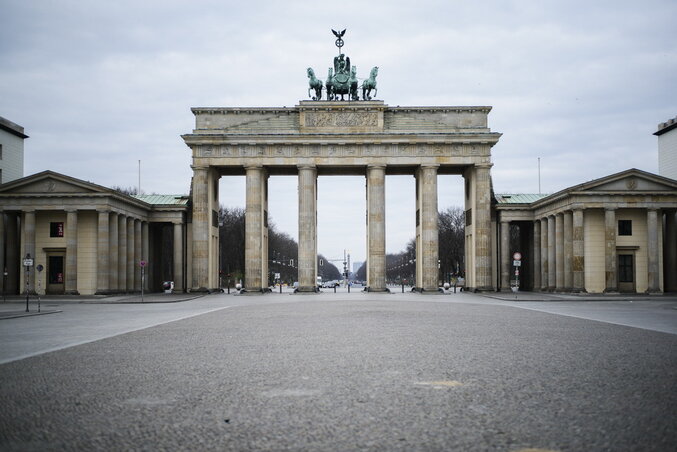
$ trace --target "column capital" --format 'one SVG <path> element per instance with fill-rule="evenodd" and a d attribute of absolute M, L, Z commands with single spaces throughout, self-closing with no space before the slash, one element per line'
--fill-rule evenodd
<path fill-rule="evenodd" d="M 473 165 L 477 169 L 491 169 L 492 166 L 493 168 L 493 163 L 477 163 Z"/>
<path fill-rule="evenodd" d="M 441 166 L 439 164 L 425 163 L 424 163 L 419 166 L 423 169 L 437 169 Z"/>
<path fill-rule="evenodd" d="M 313 164 L 299 164 L 298 166 L 297 164 L 297 169 L 302 170 L 309 170 L 307 169 L 316 170 L 317 168 L 317 166 Z"/>
<path fill-rule="evenodd" d="M 615 206 L 605 206 L 604 209 L 606 211 L 616 211 L 618 208 Z"/>
<path fill-rule="evenodd" d="M 108 208 L 100 207 L 98 208 L 96 208 L 96 212 L 101 213 L 109 213 L 112 211 Z"/>
<path fill-rule="evenodd" d="M 387 165 L 385 164 L 368 164 L 367 167 L 369 169 L 385 169 Z"/>

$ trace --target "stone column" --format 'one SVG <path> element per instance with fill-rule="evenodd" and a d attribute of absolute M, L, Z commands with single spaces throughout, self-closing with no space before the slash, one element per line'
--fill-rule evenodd
<path fill-rule="evenodd" d="M 555 215 L 555 252 L 556 256 L 555 260 L 556 284 L 555 290 L 558 292 L 562 292 L 564 288 L 564 244 L 563 221 L 563 213 L 559 213 Z"/>
<path fill-rule="evenodd" d="M 475 228 L 475 247 L 476 257 L 475 262 L 477 290 L 493 290 L 492 277 L 491 234 L 491 183 L 490 172 L 491 164 L 475 165 L 476 170 L 474 179 L 475 185 L 476 206 L 474 214 Z M 435 221 L 437 221 L 437 215 L 435 215 Z"/>
<path fill-rule="evenodd" d="M 535 220 L 533 224 L 533 290 L 539 290 L 541 286 L 541 240 L 541 224 L 540 220 Z"/>
<path fill-rule="evenodd" d="M 146 266 L 144 270 L 144 290 L 148 291 L 149 285 L 149 270 L 151 265 L 150 258 L 149 230 L 149 222 L 142 222 L 142 257 L 146 262 Z"/>
<path fill-rule="evenodd" d="M 175 290 L 178 292 L 184 292 L 183 281 L 183 225 L 180 223 L 174 223 L 173 252 L 173 275 L 175 286 Z"/>
<path fill-rule="evenodd" d="M 615 209 L 611 208 L 607 208 L 605 211 L 605 288 L 604 292 L 618 292 L 617 271 L 616 231 L 617 228 L 615 214 Z"/>
<path fill-rule="evenodd" d="M 563 213 L 563 229 L 564 243 L 563 247 L 564 251 L 563 270 L 563 275 L 564 281 L 562 290 L 570 292 L 573 286 L 572 260 L 573 258 L 573 222 L 572 213 L 570 210 Z"/>
<path fill-rule="evenodd" d="M 35 210 L 28 210 L 24 212 L 23 224 L 25 244 L 24 245 L 24 255 L 20 257 L 20 262 L 28 253 L 34 260 L 36 257 L 36 233 Z M 35 293 L 35 266 L 30 269 L 29 274 L 28 288 L 26 288 L 26 282 L 25 280 L 22 289 L 25 293 L 26 289 L 30 293 Z M 22 265 L 20 267 L 25 277 L 25 269 Z"/>
<path fill-rule="evenodd" d="M 118 291 L 123 293 L 127 291 L 127 216 L 120 214 L 118 217 Z"/>
<path fill-rule="evenodd" d="M 548 290 L 553 292 L 556 288 L 556 274 L 557 270 L 556 253 L 556 224 L 555 217 L 551 215 L 548 218 L 548 266 L 549 264 L 548 273 Z"/>
<path fill-rule="evenodd" d="M 316 291 L 316 273 L 317 239 L 316 223 L 317 215 L 317 170 L 315 166 L 307 165 L 303 165 L 298 167 L 299 220 L 298 263 L 299 291 L 304 292 L 312 292 Z"/>
<path fill-rule="evenodd" d="M 677 292 L 677 231 L 676 210 L 667 210 L 665 213 L 665 228 L 663 248 L 664 250 L 664 292 Z"/>
<path fill-rule="evenodd" d="M 18 215 L 14 211 L 6 214 L 6 220 L 5 228 L 7 240 L 6 245 L 6 257 L 5 264 L 8 274 L 6 281 L 6 293 L 15 294 L 20 293 L 22 289 L 18 285 L 20 266 L 19 268 L 20 256 L 20 237 L 18 225 Z"/>
<path fill-rule="evenodd" d="M 192 199 L 193 203 L 192 222 L 192 260 L 193 270 L 192 291 L 207 291 L 209 287 L 209 271 L 210 223 L 209 182 L 208 168 L 193 167 L 193 178 Z"/>
<path fill-rule="evenodd" d="M 549 263 L 548 240 L 548 219 L 546 218 L 540 219 L 541 227 L 541 291 L 547 291 L 549 282 Z"/>
<path fill-rule="evenodd" d="M 379 165 L 377 166 L 368 166 L 366 175 L 367 195 L 367 247 L 368 251 L 367 260 L 367 290 L 381 292 L 386 291 L 386 279 L 385 226 L 385 166 Z"/>
<path fill-rule="evenodd" d="M 6 267 L 5 256 L 5 244 L 7 241 L 5 234 L 5 215 L 4 211 L 0 208 L 0 292 L 4 294 L 6 289 L 5 285 L 5 281 L 4 272 Z"/>
<path fill-rule="evenodd" d="M 659 255 L 658 238 L 659 229 L 658 222 L 658 215 L 656 209 L 647 209 L 647 242 L 648 264 L 648 293 L 660 293 Z"/>
<path fill-rule="evenodd" d="M 501 220 L 500 225 L 500 251 L 501 273 L 501 291 L 510 291 L 510 250 L 509 246 L 510 238 L 510 223 L 505 220 Z"/>
<path fill-rule="evenodd" d="M 572 261 L 573 283 L 572 291 L 578 293 L 585 292 L 585 266 L 584 231 L 584 215 L 582 209 L 576 209 L 573 211 L 572 228 L 572 234 L 573 238 L 572 249 Z"/>
<path fill-rule="evenodd" d="M 110 292 L 110 257 L 111 253 L 110 246 L 110 211 L 101 209 L 98 212 L 97 251 L 97 294 L 106 294 Z"/>
<path fill-rule="evenodd" d="M 141 270 L 140 263 L 142 255 L 142 245 L 141 226 L 141 222 L 139 219 L 135 219 L 133 227 L 134 227 L 134 256 L 133 260 L 134 276 L 134 290 L 140 293 L 141 289 Z"/>
<path fill-rule="evenodd" d="M 437 173 L 438 165 L 422 165 L 417 171 L 416 175 L 417 193 L 417 234 L 416 261 L 417 273 L 416 277 L 418 289 L 428 292 L 436 292 L 438 288 L 438 280 L 439 272 L 438 263 L 439 247 L 437 193 Z"/>
<path fill-rule="evenodd" d="M 109 222 L 109 236 L 110 258 L 109 266 L 110 270 L 109 285 L 109 289 L 112 293 L 117 292 L 119 288 L 118 284 L 119 264 L 118 265 L 119 250 L 118 245 L 119 241 L 118 224 L 118 214 L 114 212 L 111 212 Z"/>
<path fill-rule="evenodd" d="M 265 170 L 260 166 L 246 167 L 246 200 L 245 223 L 245 289 L 249 291 L 260 292 L 267 286 L 267 275 L 263 275 L 264 267 L 264 259 L 266 259 L 263 242 L 265 222 L 264 197 L 263 192 L 265 188 Z"/>
<path fill-rule="evenodd" d="M 79 293 L 77 289 L 77 259 L 78 247 L 77 232 L 78 214 L 77 210 L 67 210 L 66 227 L 66 251 L 65 274 L 65 294 L 78 295 Z"/>
<path fill-rule="evenodd" d="M 127 238 L 126 269 L 127 272 L 126 277 L 126 288 L 128 292 L 134 292 L 134 272 L 135 268 L 134 261 L 134 248 L 135 242 L 134 219 L 130 217 L 127 217 L 126 227 L 127 229 Z"/>

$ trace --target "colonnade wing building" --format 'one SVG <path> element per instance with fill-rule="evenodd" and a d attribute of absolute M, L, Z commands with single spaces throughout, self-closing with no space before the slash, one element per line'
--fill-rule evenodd
<path fill-rule="evenodd" d="M 183 289 L 186 272 L 186 216 L 188 209 L 188 197 L 167 195 L 129 196 L 112 189 L 50 171 L 46 171 L 0 185 L 0 262 L 6 274 L 2 279 L 4 293 L 15 294 L 27 290 L 51 294 L 99 294 L 139 292 L 142 286 L 140 261 L 148 262 L 144 272 L 145 289 L 159 291 L 163 280 L 174 280 L 178 290 Z M 34 260 L 27 283 L 21 262 L 28 255 Z M 36 267 L 41 264 L 44 269 L 36 280 Z"/>
<path fill-rule="evenodd" d="M 500 225 L 499 246 L 500 276 L 499 286 L 504 289 L 509 288 L 515 278 L 514 269 L 520 270 L 520 286 L 529 290 L 563 292 L 615 293 L 622 292 L 656 293 L 677 291 L 677 181 L 635 169 L 625 171 L 565 189 L 552 195 L 496 195 L 496 213 Z M 513 255 L 515 251 L 521 252 L 523 265 L 518 268 L 513 266 Z"/>

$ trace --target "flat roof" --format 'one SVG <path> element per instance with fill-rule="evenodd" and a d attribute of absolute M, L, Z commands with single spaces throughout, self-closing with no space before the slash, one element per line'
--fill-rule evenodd
<path fill-rule="evenodd" d="M 0 116 L 0 130 L 4 130 L 17 136 L 24 139 L 29 137 L 24 134 L 24 128 L 13 122 L 5 118 Z"/>
<path fill-rule="evenodd" d="M 658 124 L 658 130 L 654 133 L 653 134 L 657 136 L 661 135 L 673 129 L 677 128 L 677 117 L 675 117 L 665 122 Z"/>

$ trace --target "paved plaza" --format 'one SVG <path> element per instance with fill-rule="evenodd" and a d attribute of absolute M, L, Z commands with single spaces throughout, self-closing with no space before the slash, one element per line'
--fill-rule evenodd
<path fill-rule="evenodd" d="M 677 304 L 675 297 L 583 297 L 536 294 L 469 294 L 421 295 L 397 292 L 391 294 L 333 291 L 315 295 L 210 295 L 201 297 L 152 295 L 142 302 L 136 297 L 42 299 L 40 316 L 14 317 L 26 308 L 18 297 L 0 305 L 0 450 L 339 450 L 423 450 L 571 451 L 590 450 L 674 450 L 677 439 Z M 36 301 L 31 299 L 31 314 L 38 310 Z"/>

